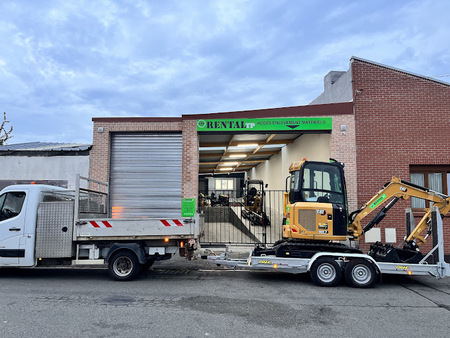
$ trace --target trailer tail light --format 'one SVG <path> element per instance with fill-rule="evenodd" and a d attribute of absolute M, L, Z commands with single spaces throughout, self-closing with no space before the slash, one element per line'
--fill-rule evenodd
<path fill-rule="evenodd" d="M 165 239 L 164 237 L 164 242 L 167 242 L 165 243 L 169 242 L 169 238 L 167 236 Z"/>

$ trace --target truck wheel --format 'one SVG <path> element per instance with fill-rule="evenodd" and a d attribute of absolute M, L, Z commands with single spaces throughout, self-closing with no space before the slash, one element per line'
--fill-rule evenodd
<path fill-rule="evenodd" d="M 319 257 L 313 264 L 311 270 L 311 278 L 317 285 L 322 286 L 334 286 L 338 285 L 342 277 L 342 270 L 337 262 L 333 258 L 327 257 Z"/>
<path fill-rule="evenodd" d="M 377 279 L 377 274 L 374 266 L 370 262 L 365 259 L 352 259 L 347 265 L 345 269 L 345 277 L 348 284 L 353 287 L 362 288 L 368 288 L 373 287 Z"/>
<path fill-rule="evenodd" d="M 114 280 L 123 281 L 129 281 L 135 278 L 140 271 L 140 267 L 138 259 L 134 253 L 127 251 L 121 251 L 116 253 L 110 258 L 108 268 L 109 273 Z"/>

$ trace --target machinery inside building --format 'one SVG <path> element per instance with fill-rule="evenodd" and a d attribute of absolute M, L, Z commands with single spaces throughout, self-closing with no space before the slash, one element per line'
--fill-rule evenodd
<path fill-rule="evenodd" d="M 245 244 L 272 243 L 280 238 L 282 224 L 282 197 L 286 187 L 286 181 L 289 165 L 301 156 L 309 156 L 318 160 L 326 160 L 330 157 L 329 148 L 329 133 L 300 131 L 294 132 L 269 131 L 258 133 L 199 133 L 199 189 L 198 204 L 205 216 L 205 238 L 201 241 L 213 244 L 231 242 Z"/>

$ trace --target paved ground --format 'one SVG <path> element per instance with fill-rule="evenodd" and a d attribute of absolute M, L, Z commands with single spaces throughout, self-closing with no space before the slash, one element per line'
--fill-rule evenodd
<path fill-rule="evenodd" d="M 324 288 L 315 286 L 306 274 L 301 275 L 235 270 L 215 266 L 201 260 L 189 261 L 179 257 L 155 264 L 154 269 L 140 276 L 134 282 L 115 282 L 110 279 L 105 269 L 94 268 L 84 269 L 63 268 L 55 269 L 0 269 L 0 337 L 8 337 L 204 337 L 315 337 L 330 336 L 353 337 L 447 337 L 450 329 L 450 278 L 438 281 L 430 277 L 389 277 L 372 289 L 353 289 L 344 284 L 334 288 Z M 236 256 L 244 255 L 246 250 L 238 250 L 232 253 Z"/>

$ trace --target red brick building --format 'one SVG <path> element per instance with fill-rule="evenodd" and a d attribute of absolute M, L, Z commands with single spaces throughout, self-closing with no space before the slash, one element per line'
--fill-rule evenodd
<path fill-rule="evenodd" d="M 94 118 L 94 139 L 91 154 L 90 174 L 93 178 L 110 182 L 113 195 L 118 202 L 127 193 L 122 191 L 130 182 L 121 177 L 133 170 L 136 187 L 155 192 L 147 196 L 150 201 L 171 200 L 177 209 L 179 199 L 197 197 L 200 174 L 217 173 L 234 163 L 231 172 L 243 171 L 255 178 L 262 178 L 272 189 L 283 189 L 289 163 L 307 156 L 310 160 L 326 160 L 330 157 L 345 163 L 350 209 L 354 210 L 369 199 L 393 176 L 422 183 L 448 195 L 450 182 L 450 84 L 362 59 L 353 57 L 348 72 L 330 72 L 325 78 L 325 92 L 309 105 L 225 113 L 186 115 L 176 118 Z M 398 202 L 380 227 L 371 237 L 400 243 L 404 236 L 405 208 L 411 207 L 411 201 Z M 270 127 L 257 131 L 226 129 L 224 121 L 240 121 L 240 126 L 250 126 L 257 121 L 282 125 L 291 123 L 289 131 Z M 252 141 L 254 148 L 245 151 L 246 159 L 232 162 L 230 155 L 239 155 L 239 145 L 249 145 Z M 216 127 L 223 123 L 224 129 L 217 128 L 206 131 L 200 128 L 209 121 L 217 121 Z M 156 177 L 154 182 L 145 182 L 160 166 L 168 174 Z M 445 220 L 446 248 L 450 250 L 450 223 Z M 143 167 L 144 163 L 152 163 L 152 167 L 146 171 L 132 169 Z M 167 196 L 161 187 L 178 187 Z M 416 201 L 413 206 L 419 218 L 421 204 Z M 168 148 L 163 144 L 157 144 L 164 137 L 172 146 Z M 150 149 L 154 151 L 150 154 L 139 153 L 140 149 Z M 368 246 L 363 238 L 359 243 L 365 250 Z M 311 130 L 306 123 L 314 124 Z"/>
<path fill-rule="evenodd" d="M 392 175 L 413 181 L 412 173 L 423 177 L 425 185 L 449 195 L 450 172 L 450 84 L 442 82 L 353 57 L 351 64 L 353 99 L 355 116 L 358 201 L 362 202 L 370 198 L 374 191 L 380 187 L 380 183 L 389 181 Z M 410 206 L 410 200 L 395 206 L 390 215 L 389 225 L 404 224 L 404 205 Z M 450 248 L 450 223 L 447 218 L 444 223 L 446 248 Z M 432 186 L 428 179 L 431 174 L 440 182 Z M 404 235 L 403 227 L 399 226 L 397 236 L 400 241 Z M 417 217 L 422 213 L 416 212 Z"/>

